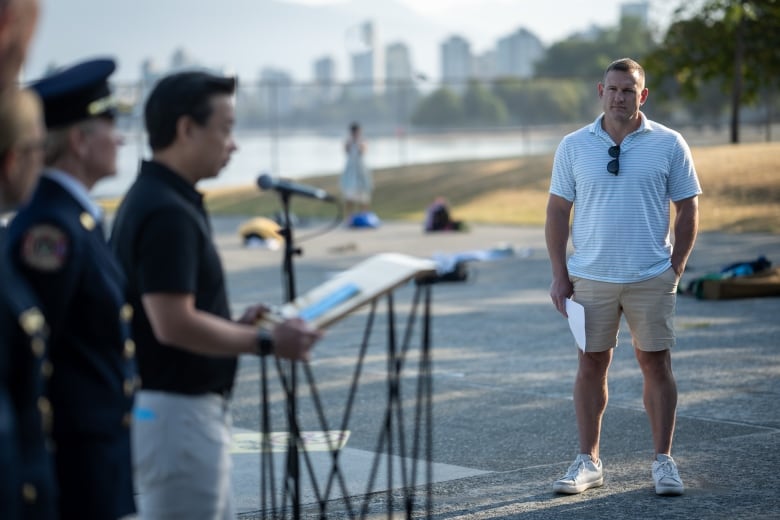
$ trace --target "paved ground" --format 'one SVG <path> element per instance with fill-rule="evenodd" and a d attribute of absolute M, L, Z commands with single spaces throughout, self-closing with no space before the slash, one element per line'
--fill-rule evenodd
<path fill-rule="evenodd" d="M 433 286 L 433 461 L 438 465 L 434 473 L 432 519 L 570 518 L 777 518 L 780 513 L 780 359 L 780 297 L 706 302 L 683 296 L 678 299 L 678 345 L 673 356 L 680 396 L 674 454 L 687 487 L 684 497 L 662 499 L 654 494 L 650 472 L 652 450 L 648 423 L 641 403 L 641 379 L 627 333 L 622 332 L 610 376 L 610 400 L 601 439 L 606 485 L 578 496 L 557 496 L 551 492 L 551 481 L 563 474 L 576 453 L 576 430 L 570 393 L 576 365 L 575 347 L 564 319 L 554 311 L 547 293 L 550 276 L 541 228 L 477 227 L 467 234 L 425 235 L 413 224 L 386 224 L 378 230 L 339 229 L 299 243 L 305 253 L 295 261 L 299 294 L 325 280 L 328 276 L 378 252 L 401 252 L 422 257 L 491 247 L 505 241 L 516 247 L 514 258 L 473 264 L 468 282 Z M 344 452 L 344 471 L 351 480 L 346 492 L 371 515 L 386 517 L 387 493 L 366 493 L 365 470 L 375 451 L 386 398 L 384 336 L 380 334 L 371 344 L 349 425 L 350 436 Z M 282 302 L 281 252 L 243 248 L 235 232 L 239 219 L 218 218 L 214 223 L 229 278 L 229 286 L 236 313 L 254 301 Z M 311 369 L 332 425 L 339 423 L 366 316 L 364 311 L 337 323 L 319 345 Z M 753 259 L 761 253 L 780 264 L 780 239 L 772 235 L 702 234 L 682 283 L 736 260 Z M 243 432 L 259 430 L 258 360 L 247 358 L 242 359 L 234 406 L 234 424 Z M 235 456 L 240 487 L 239 517 L 261 518 L 256 490 L 258 457 Z M 284 427 L 284 400 L 274 375 L 270 378 L 273 430 Z M 318 430 L 308 389 L 301 390 L 301 429 Z M 412 364 L 402 382 L 408 390 L 404 408 L 410 411 L 416 372 Z M 397 291 L 397 313 L 406 313 L 413 288 L 407 286 Z M 346 516 L 343 499 L 328 504 L 328 519 Z M 391 510 L 404 511 L 401 490 L 394 490 Z M 303 517 L 317 518 L 309 502 L 303 501 Z M 313 230 L 297 231 L 300 240 Z M 420 490 L 417 505 L 426 498 Z M 424 515 L 417 507 L 412 516 Z"/>

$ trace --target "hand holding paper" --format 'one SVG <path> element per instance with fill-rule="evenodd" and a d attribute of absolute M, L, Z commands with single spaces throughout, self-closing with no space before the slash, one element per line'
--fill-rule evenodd
<path fill-rule="evenodd" d="M 581 351 L 585 352 L 586 345 L 585 322 L 585 315 L 583 306 L 569 298 L 566 298 L 565 307 L 568 317 L 569 326 L 577 344 Z"/>

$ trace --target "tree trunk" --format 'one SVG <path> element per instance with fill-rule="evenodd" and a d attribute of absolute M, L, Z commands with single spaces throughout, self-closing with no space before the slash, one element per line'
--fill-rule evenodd
<path fill-rule="evenodd" d="M 734 71 L 732 95 L 731 134 L 731 144 L 739 143 L 740 108 L 742 93 L 743 67 L 744 44 L 745 6 L 746 0 L 742 0 L 735 37 Z"/>

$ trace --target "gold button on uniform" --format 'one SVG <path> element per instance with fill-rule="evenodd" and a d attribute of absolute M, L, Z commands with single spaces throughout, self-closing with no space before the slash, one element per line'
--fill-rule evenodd
<path fill-rule="evenodd" d="M 82 225 L 87 231 L 91 231 L 95 228 L 96 224 L 94 217 L 86 212 L 82 212 L 80 216 L 80 221 Z"/>
<path fill-rule="evenodd" d="M 39 337 L 34 337 L 31 342 L 31 348 L 33 353 L 36 357 L 41 358 L 45 353 L 45 341 Z"/>
<path fill-rule="evenodd" d="M 132 396 L 134 392 L 135 388 L 135 380 L 133 379 L 126 379 L 123 384 L 124 390 L 125 395 L 128 397 Z"/>
<path fill-rule="evenodd" d="M 22 489 L 22 494 L 23 498 L 26 503 L 32 503 L 36 502 L 37 498 L 37 490 L 35 486 L 29 483 L 24 483 Z"/>
<path fill-rule="evenodd" d="M 38 398 L 38 403 L 37 401 L 39 411 L 43 414 L 47 415 L 51 413 L 51 406 L 49 400 L 44 396 Z"/>
<path fill-rule="evenodd" d="M 41 374 L 45 379 L 49 379 L 50 378 L 52 374 L 54 369 L 52 364 L 49 360 L 44 360 L 41 365 Z"/>
<path fill-rule="evenodd" d="M 126 303 L 121 307 L 120 314 L 120 318 L 125 322 L 131 322 L 133 315 L 133 308 L 131 305 Z"/>
<path fill-rule="evenodd" d="M 19 324 L 26 334 L 30 336 L 41 333 L 46 324 L 45 319 L 39 309 L 32 307 L 22 313 L 19 317 Z"/>
<path fill-rule="evenodd" d="M 135 344 L 133 340 L 129 339 L 125 341 L 124 348 L 124 357 L 127 359 L 132 359 L 135 354 Z"/>

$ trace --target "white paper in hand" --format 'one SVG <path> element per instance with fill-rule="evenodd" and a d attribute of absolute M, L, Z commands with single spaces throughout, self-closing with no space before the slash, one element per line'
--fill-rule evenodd
<path fill-rule="evenodd" d="M 585 322 L 585 318 L 584 307 L 580 304 L 568 298 L 566 298 L 565 307 L 568 317 L 569 326 L 577 344 L 581 351 L 585 352 L 586 345 Z"/>

